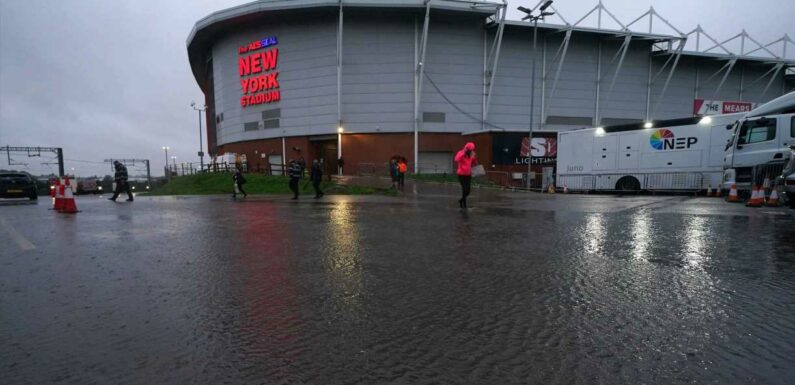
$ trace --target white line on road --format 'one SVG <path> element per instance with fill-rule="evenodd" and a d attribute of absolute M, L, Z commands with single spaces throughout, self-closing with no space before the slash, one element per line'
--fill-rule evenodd
<path fill-rule="evenodd" d="M 31 250 L 36 248 L 34 244 L 18 232 L 3 219 L 0 218 L 0 224 L 11 237 L 23 251 Z"/>

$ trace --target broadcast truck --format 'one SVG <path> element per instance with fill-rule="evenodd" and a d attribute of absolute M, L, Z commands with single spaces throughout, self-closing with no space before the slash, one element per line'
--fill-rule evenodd
<path fill-rule="evenodd" d="M 723 172 L 723 158 L 725 146 L 731 134 L 725 127 L 742 118 L 744 113 L 643 122 L 559 132 L 556 187 L 562 189 L 590 191 L 594 190 L 653 191 L 690 191 L 716 189 L 720 186 Z"/>
<path fill-rule="evenodd" d="M 791 92 L 768 102 L 747 113 L 746 117 L 725 128 L 732 134 L 725 148 L 724 163 L 723 188 L 728 190 L 732 184 L 736 184 L 738 189 L 744 192 L 750 190 L 753 184 L 762 184 L 765 179 L 772 181 L 780 175 L 791 154 L 790 146 L 795 146 L 795 92 Z"/>

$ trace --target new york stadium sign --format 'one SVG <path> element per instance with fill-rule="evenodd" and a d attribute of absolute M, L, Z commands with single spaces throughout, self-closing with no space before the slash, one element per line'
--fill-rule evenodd
<path fill-rule="evenodd" d="M 280 100 L 280 95 L 277 66 L 278 62 L 278 47 L 273 47 L 279 44 L 275 35 L 239 47 L 238 54 L 239 54 L 238 65 L 242 95 L 240 102 L 242 107 L 276 102 Z M 262 51 L 269 47 L 273 48 Z"/>

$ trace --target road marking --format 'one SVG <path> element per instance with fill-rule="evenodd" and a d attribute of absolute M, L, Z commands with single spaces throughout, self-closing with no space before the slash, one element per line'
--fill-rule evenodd
<path fill-rule="evenodd" d="M 3 219 L 0 218 L 0 224 L 23 251 L 28 251 L 36 248 L 34 244 L 18 232 Z"/>

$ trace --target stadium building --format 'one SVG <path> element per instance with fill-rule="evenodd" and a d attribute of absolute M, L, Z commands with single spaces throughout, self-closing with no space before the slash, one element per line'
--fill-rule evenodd
<path fill-rule="evenodd" d="M 196 23 L 186 42 L 193 75 L 206 96 L 208 147 L 211 155 L 240 154 L 250 170 L 277 171 L 288 158 L 323 159 L 329 173 L 339 171 L 337 160 L 344 159 L 343 174 L 382 173 L 390 156 L 403 155 L 417 172 L 452 172 L 452 156 L 466 141 L 475 141 L 481 161 L 490 170 L 504 172 L 527 170 L 527 162 L 542 167 L 555 164 L 555 133 L 561 130 L 741 111 L 794 89 L 793 60 L 787 59 L 788 35 L 768 44 L 760 43 L 744 32 L 720 42 L 698 27 L 687 33 L 677 29 L 652 9 L 628 24 L 617 19 L 601 2 L 577 21 L 555 14 L 560 24 L 538 23 L 535 74 L 533 69 L 533 24 L 505 19 L 508 3 L 489 1 L 437 0 L 263 0 L 213 13 Z M 526 142 L 532 114 L 533 135 L 532 147 Z"/>

